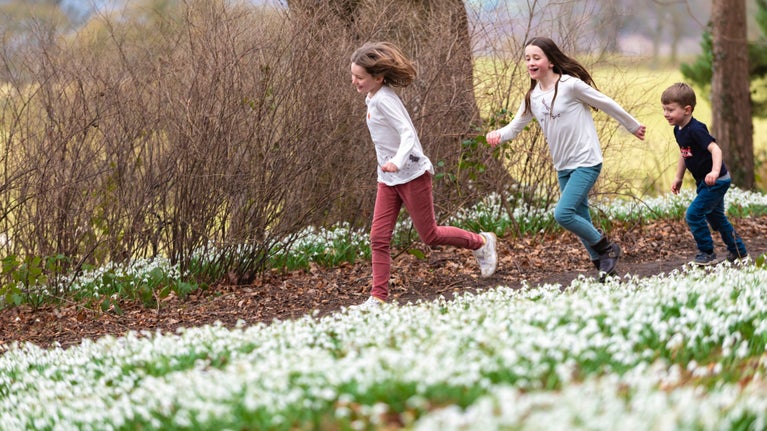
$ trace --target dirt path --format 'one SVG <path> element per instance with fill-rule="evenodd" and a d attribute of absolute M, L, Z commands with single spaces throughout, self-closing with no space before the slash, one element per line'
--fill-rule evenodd
<path fill-rule="evenodd" d="M 364 301 L 369 294 L 370 278 L 369 261 L 330 269 L 316 268 L 306 271 L 271 275 L 251 285 L 237 286 L 222 284 L 184 299 L 169 297 L 156 308 L 149 309 L 136 302 L 121 304 L 122 314 L 87 309 L 76 304 L 56 308 L 50 306 L 33 311 L 26 306 L 0 310 L 0 345 L 28 341 L 44 347 L 56 343 L 65 347 L 78 344 L 85 338 L 95 339 L 107 335 L 119 336 L 128 331 L 173 331 L 179 327 L 191 327 L 218 322 L 231 327 L 240 320 L 248 324 L 296 318 L 315 311 L 321 315 Z M 596 272 L 579 242 L 570 234 L 563 233 L 543 238 L 501 238 L 499 242 L 499 269 L 490 279 L 479 279 L 476 265 L 470 252 L 449 247 L 434 249 L 422 248 L 427 258 L 419 259 L 408 253 L 402 253 L 395 258 L 392 268 L 391 297 L 399 303 L 433 300 L 441 295 L 447 297 L 467 291 L 475 291 L 501 285 L 519 287 L 526 280 L 528 284 L 557 283 L 565 286 L 580 275 L 597 276 Z M 611 233 L 624 250 L 624 256 L 618 267 L 619 273 L 646 276 L 669 272 L 686 264 L 695 255 L 694 242 L 683 222 L 662 221 L 653 224 L 617 226 Z M 753 257 L 767 253 L 767 216 L 763 217 L 732 220 Z M 715 239 L 719 256 L 724 257 L 726 253 L 720 240 Z"/>

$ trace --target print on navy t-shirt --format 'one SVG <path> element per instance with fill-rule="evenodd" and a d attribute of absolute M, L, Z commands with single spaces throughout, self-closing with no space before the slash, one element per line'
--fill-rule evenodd
<path fill-rule="evenodd" d="M 695 179 L 696 183 L 700 183 L 712 169 L 713 160 L 711 154 L 708 150 L 708 146 L 713 142 L 717 142 L 715 138 L 709 134 L 706 125 L 693 118 L 690 121 L 684 128 L 674 127 L 674 134 L 686 167 L 691 173 Z M 720 177 L 726 175 L 728 171 L 723 160 L 720 171 Z"/>

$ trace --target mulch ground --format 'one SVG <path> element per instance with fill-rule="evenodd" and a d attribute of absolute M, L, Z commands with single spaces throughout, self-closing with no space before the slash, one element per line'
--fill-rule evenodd
<path fill-rule="evenodd" d="M 77 345 L 84 339 L 95 339 L 108 335 L 119 336 L 129 331 L 172 332 L 181 327 L 196 327 L 217 322 L 230 327 L 242 321 L 248 324 L 298 318 L 309 313 L 324 315 L 364 301 L 369 294 L 371 274 L 369 261 L 333 268 L 314 268 L 284 274 L 272 273 L 248 285 L 219 284 L 184 298 L 170 296 L 151 309 L 138 302 L 120 303 L 121 312 L 94 310 L 79 304 L 47 306 L 34 310 L 27 306 L 0 309 L 0 346 L 16 342 L 30 342 L 46 348 L 56 343 L 63 347 Z M 560 233 L 544 237 L 518 238 L 499 238 L 499 263 L 497 272 L 488 279 L 478 278 L 478 269 L 470 251 L 446 247 L 433 248 L 421 247 L 427 257 L 418 258 L 406 252 L 395 255 L 392 267 L 391 300 L 402 304 L 485 289 L 500 285 L 520 287 L 524 284 L 558 283 L 564 286 L 580 275 L 593 276 L 597 274 L 580 243 L 572 234 Z M 681 268 L 695 256 L 694 242 L 683 221 L 662 221 L 651 224 L 616 226 L 610 234 L 622 247 L 624 255 L 618 266 L 619 273 L 649 276 Z M 767 217 L 731 219 L 753 258 L 767 252 Z M 718 237 L 714 238 L 720 258 L 727 253 Z"/>

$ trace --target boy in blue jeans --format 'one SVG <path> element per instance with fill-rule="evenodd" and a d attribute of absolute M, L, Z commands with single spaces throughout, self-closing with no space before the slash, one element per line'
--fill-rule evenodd
<path fill-rule="evenodd" d="M 674 135 L 680 150 L 680 156 L 677 167 L 676 175 L 671 187 L 673 193 L 678 195 L 686 169 L 690 171 L 697 183 L 697 195 L 686 211 L 685 217 L 699 251 L 693 262 L 699 265 L 709 265 L 717 262 L 712 237 L 709 228 L 720 233 L 722 239 L 728 250 L 727 260 L 731 262 L 747 257 L 747 251 L 743 242 L 725 215 L 724 196 L 731 184 L 731 177 L 722 159 L 722 152 L 715 139 L 709 133 L 705 124 L 693 118 L 692 113 L 696 104 L 696 97 L 694 91 L 689 85 L 682 83 L 675 83 L 662 93 L 661 100 L 665 119 L 674 127 Z"/>

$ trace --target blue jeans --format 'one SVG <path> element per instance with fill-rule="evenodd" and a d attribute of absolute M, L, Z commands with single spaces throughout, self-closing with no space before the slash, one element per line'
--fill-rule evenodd
<path fill-rule="evenodd" d="M 718 231 L 729 252 L 743 257 L 747 254 L 746 249 L 742 241 L 727 218 L 724 207 L 724 196 L 731 184 L 731 179 L 717 180 L 715 184 L 711 186 L 706 185 L 704 180 L 697 185 L 697 195 L 688 208 L 685 215 L 686 221 L 694 238 L 699 251 L 713 254 L 714 246 L 709 226 L 710 224 L 711 230 Z"/>
<path fill-rule="evenodd" d="M 602 234 L 594 227 L 590 215 L 588 203 L 588 194 L 598 178 L 601 171 L 602 163 L 591 167 L 581 167 L 557 172 L 561 195 L 560 199 L 555 208 L 554 213 L 555 219 L 562 227 L 576 235 L 584 245 L 592 260 L 598 259 L 599 254 L 591 247 L 602 239 Z"/>

